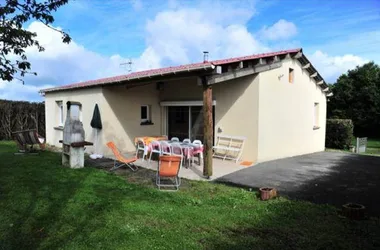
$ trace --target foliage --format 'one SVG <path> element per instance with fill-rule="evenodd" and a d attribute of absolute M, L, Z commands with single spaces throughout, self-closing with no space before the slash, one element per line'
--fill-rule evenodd
<path fill-rule="evenodd" d="M 60 7 L 66 4 L 69 0 L 47 0 L 43 1 L 33 0 L 5 0 L 5 3 L 0 3 L 0 40 L 1 44 L 0 51 L 0 79 L 7 81 L 11 81 L 18 72 L 23 77 L 26 73 L 30 73 L 31 65 L 27 58 L 25 51 L 26 47 L 37 47 L 39 51 L 43 51 L 44 49 L 36 39 L 37 34 L 24 29 L 23 25 L 32 19 L 33 20 L 38 20 L 53 29 L 50 25 L 54 20 L 52 13 L 56 11 Z M 62 42 L 69 43 L 71 39 L 68 34 L 60 30 L 56 30 L 62 34 Z"/>
<path fill-rule="evenodd" d="M 355 126 L 355 135 L 360 137 L 367 136 L 380 136 L 380 67 L 373 62 L 370 62 L 347 72 L 347 73 L 340 76 L 335 84 L 329 85 L 335 95 L 330 98 L 330 102 L 328 104 L 328 117 L 330 118 L 351 119 Z"/>
<path fill-rule="evenodd" d="M 74 169 L 63 168 L 60 164 L 60 154 L 49 152 L 43 152 L 38 156 L 13 156 L 16 148 L 13 144 L 2 142 L 0 146 L 0 191 L 0 249 L 367 249 L 377 249 L 380 243 L 380 229 L 375 220 L 353 222 L 339 217 L 335 208 L 325 205 L 320 205 L 299 201 L 291 201 L 281 198 L 263 202 L 256 198 L 255 193 L 245 190 L 207 182 L 184 182 L 188 187 L 174 193 L 158 191 L 155 187 L 151 187 L 126 181 L 125 177 L 92 168 Z M 140 170 L 132 175 L 137 176 Z M 154 182 L 150 179 L 145 181 Z M 130 170 L 121 169 L 126 172 Z"/>
<path fill-rule="evenodd" d="M 346 119 L 327 119 L 326 124 L 326 147 L 328 148 L 341 149 L 348 149 L 350 148 L 353 137 L 353 128 L 354 128 L 352 120 Z"/>
<path fill-rule="evenodd" d="M 45 136 L 45 107 L 44 103 L 33 103 L 21 101 L 16 101 L 0 100 L 0 140 L 8 140 L 12 139 L 12 132 L 29 129 L 36 129 L 41 136 Z"/>

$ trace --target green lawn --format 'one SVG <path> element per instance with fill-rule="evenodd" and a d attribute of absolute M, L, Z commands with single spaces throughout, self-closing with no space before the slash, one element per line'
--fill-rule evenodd
<path fill-rule="evenodd" d="M 380 139 L 374 138 L 368 138 L 366 152 L 365 154 L 376 155 L 380 155 Z M 356 146 L 356 138 L 354 138 L 352 142 L 352 145 Z"/>
<path fill-rule="evenodd" d="M 130 183 L 123 177 L 93 168 L 76 170 L 60 167 L 60 155 L 50 152 L 44 152 L 37 156 L 13 156 L 15 149 L 14 144 L 1 142 L 0 147 L 0 249 L 376 249 L 380 249 L 380 220 L 352 221 L 340 217 L 335 208 L 325 205 L 316 205 L 306 202 L 291 201 L 281 198 L 266 202 L 259 201 L 252 192 L 217 184 L 202 182 L 188 182 L 180 192 L 160 192 L 150 185 Z"/>

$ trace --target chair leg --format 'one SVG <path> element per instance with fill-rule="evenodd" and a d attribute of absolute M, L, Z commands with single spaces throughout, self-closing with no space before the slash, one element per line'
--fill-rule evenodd
<path fill-rule="evenodd" d="M 135 171 L 139 170 L 137 169 L 139 168 L 132 163 L 128 164 L 126 164 L 131 170 L 135 172 Z"/>
<path fill-rule="evenodd" d="M 152 156 L 153 154 L 153 150 L 150 154 L 149 159 L 149 164 L 151 161 Z"/>
<path fill-rule="evenodd" d="M 160 184 L 161 186 L 160 177 L 157 171 L 156 180 L 156 186 L 157 184 L 159 191 L 160 189 Z"/>
<path fill-rule="evenodd" d="M 178 181 L 178 177 L 179 176 L 175 177 L 175 187 L 177 191 L 179 188 Z"/>

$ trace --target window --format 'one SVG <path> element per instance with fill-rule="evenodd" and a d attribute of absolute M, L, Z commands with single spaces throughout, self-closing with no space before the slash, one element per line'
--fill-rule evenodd
<path fill-rule="evenodd" d="M 63 102 L 61 101 L 56 101 L 58 110 L 58 117 L 57 121 L 58 119 L 58 124 L 59 126 L 63 126 L 64 122 L 64 115 Z"/>
<path fill-rule="evenodd" d="M 314 115 L 313 113 L 314 118 L 314 122 L 313 127 L 314 129 L 318 129 L 319 127 L 319 103 L 314 103 Z"/>
<path fill-rule="evenodd" d="M 294 69 L 290 68 L 289 69 L 289 83 L 293 83 L 294 81 Z"/>
<path fill-rule="evenodd" d="M 149 105 L 144 105 L 142 106 L 141 107 L 141 122 L 146 122 L 150 121 L 150 109 Z"/>

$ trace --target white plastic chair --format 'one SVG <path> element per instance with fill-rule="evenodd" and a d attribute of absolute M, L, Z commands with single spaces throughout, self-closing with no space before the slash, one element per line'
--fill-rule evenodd
<path fill-rule="evenodd" d="M 161 146 L 161 155 L 172 155 L 172 151 L 171 146 L 167 141 L 161 141 L 159 142 Z"/>
<path fill-rule="evenodd" d="M 145 157 L 146 156 L 148 152 L 148 148 L 147 147 L 142 139 L 138 139 L 137 142 L 136 157 L 138 157 L 138 155 L 139 151 L 143 151 L 143 154 L 142 161 L 144 161 Z"/>
<path fill-rule="evenodd" d="M 195 140 L 194 139 L 193 144 L 196 145 L 202 146 L 203 145 L 201 141 L 199 140 Z M 199 155 L 202 160 L 203 158 L 203 152 L 201 152 L 197 154 Z"/>
<path fill-rule="evenodd" d="M 191 140 L 187 138 L 183 140 L 183 143 L 191 143 Z"/>
<path fill-rule="evenodd" d="M 152 141 L 150 145 L 151 145 L 151 150 L 149 158 L 149 164 L 151 161 L 152 155 L 155 153 L 159 155 L 160 156 L 162 155 L 161 144 L 157 141 Z"/>
<path fill-rule="evenodd" d="M 173 137 L 172 136 L 171 141 L 178 142 L 179 142 L 179 138 L 177 137 Z"/>
<path fill-rule="evenodd" d="M 183 159 L 183 150 L 180 144 L 175 142 L 170 144 L 171 148 L 171 155 L 178 156 L 182 157 L 181 158 L 181 162 L 180 167 L 182 167 Z"/>

